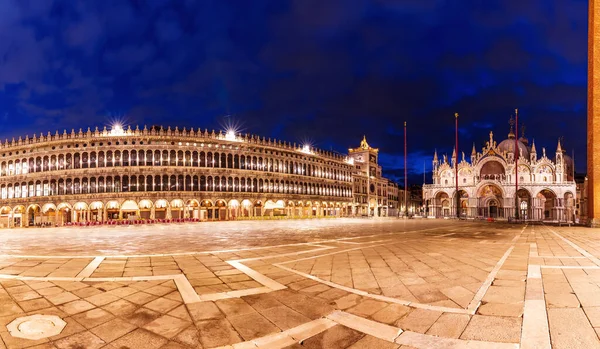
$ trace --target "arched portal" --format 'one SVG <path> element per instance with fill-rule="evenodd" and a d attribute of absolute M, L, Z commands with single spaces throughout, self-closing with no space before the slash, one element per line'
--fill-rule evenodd
<path fill-rule="evenodd" d="M 140 218 L 145 220 L 147 219 L 151 219 L 152 215 L 152 209 L 153 205 L 152 201 L 148 200 L 149 199 L 144 199 L 139 202 L 138 207 L 139 205 L 139 210 Z"/>
<path fill-rule="evenodd" d="M 63 225 L 71 223 L 72 219 L 72 207 L 67 203 L 62 203 L 57 206 L 57 215 L 58 213 L 57 221 L 57 225 Z"/>
<path fill-rule="evenodd" d="M 198 219 L 199 217 L 199 211 L 200 205 L 198 201 L 199 200 L 191 199 L 186 201 L 186 205 L 185 218 L 189 218 Z"/>
<path fill-rule="evenodd" d="M 74 216 L 73 219 L 74 222 L 87 222 L 88 220 L 88 207 L 87 203 L 83 202 L 78 202 L 73 205 Z"/>
<path fill-rule="evenodd" d="M 468 204 L 469 198 L 468 194 L 465 190 L 461 189 L 458 191 L 459 201 L 459 211 L 460 217 L 467 217 L 468 213 Z M 454 196 L 453 207 L 456 206 L 456 196 Z M 456 212 L 455 210 L 453 213 Z"/>
<path fill-rule="evenodd" d="M 34 205 L 30 205 L 27 209 L 27 221 L 25 222 L 27 226 L 37 226 L 41 225 L 41 207 L 36 204 L 32 204 Z"/>
<path fill-rule="evenodd" d="M 227 205 L 225 201 L 223 200 L 217 200 L 215 204 L 216 207 L 215 212 L 215 217 L 213 217 L 217 220 L 223 220 L 227 219 Z"/>
<path fill-rule="evenodd" d="M 58 218 L 56 206 L 52 203 L 48 203 L 43 205 L 41 209 L 42 223 L 43 225 L 52 226 L 56 225 L 57 223 L 57 218 Z"/>
<path fill-rule="evenodd" d="M 450 203 L 449 196 L 446 192 L 440 191 L 435 195 L 434 203 L 432 208 L 436 216 L 442 216 L 446 217 L 450 216 Z M 401 211 L 405 212 L 405 208 L 402 207 Z"/>
<path fill-rule="evenodd" d="M 537 196 L 540 201 L 540 206 L 543 212 L 542 217 L 543 220 L 555 221 L 558 220 L 558 213 L 556 207 L 557 196 L 554 192 L 548 189 L 544 189 L 539 192 Z"/>
<path fill-rule="evenodd" d="M 120 207 L 119 203 L 116 201 L 109 201 L 106 205 L 106 210 L 107 220 L 116 220 L 121 218 L 120 216 L 119 218 Z"/>
<path fill-rule="evenodd" d="M 519 215 L 520 219 L 529 220 L 532 216 L 532 200 L 531 195 L 528 190 L 522 188 L 517 191 L 517 195 L 518 199 L 517 202 L 519 209 Z"/>
<path fill-rule="evenodd" d="M 170 205 L 171 209 L 171 219 L 178 219 L 183 218 L 184 212 L 184 204 L 183 200 L 179 199 L 176 199 L 171 201 Z"/>
<path fill-rule="evenodd" d="M 90 205 L 91 221 L 104 221 L 104 215 L 103 211 L 104 205 L 101 201 L 97 201 L 90 203 Z"/>
<path fill-rule="evenodd" d="M 498 218 L 502 218 L 506 217 L 506 213 L 503 204 L 503 193 L 501 189 L 497 186 L 493 184 L 486 184 L 481 187 L 478 191 L 478 215 L 484 217 Z"/>
<path fill-rule="evenodd" d="M 120 214 L 123 219 L 130 220 L 135 220 L 140 218 L 140 210 L 138 204 L 134 201 L 132 200 L 128 200 L 124 202 L 123 203 L 120 208 L 121 210 Z"/>
<path fill-rule="evenodd" d="M 167 201 L 163 199 L 158 199 L 154 204 L 154 215 L 155 213 L 154 219 L 166 219 L 167 209 L 169 205 Z"/>
<path fill-rule="evenodd" d="M 203 220 L 212 220 L 214 216 L 214 206 L 211 200 L 202 200 L 200 203 L 200 219 Z"/>
<path fill-rule="evenodd" d="M 10 221 L 12 217 L 12 212 L 11 208 L 7 206 L 2 206 L 4 207 L 0 207 L 0 227 L 4 228 L 12 226 L 12 225 Z"/>

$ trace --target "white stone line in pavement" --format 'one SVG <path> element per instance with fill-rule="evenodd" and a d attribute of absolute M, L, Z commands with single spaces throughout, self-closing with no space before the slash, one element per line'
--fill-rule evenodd
<path fill-rule="evenodd" d="M 281 290 L 287 288 L 287 287 L 264 275 L 246 266 L 239 262 L 235 261 L 228 261 L 227 263 L 237 269 L 241 271 L 256 281 L 267 287 L 272 290 Z"/>
<path fill-rule="evenodd" d="M 455 235 L 455 233 L 448 233 L 446 234 L 445 234 L 433 236 L 433 238 L 437 238 L 444 237 L 448 236 Z"/>
<path fill-rule="evenodd" d="M 469 304 L 467 308 L 471 314 L 474 314 L 480 305 L 483 298 L 491 285 L 497 274 L 513 250 L 516 243 L 527 227 L 527 223 L 518 234 L 511 240 L 512 246 L 508 248 L 508 249 L 488 275 L 486 279 L 473 298 Z"/>
<path fill-rule="evenodd" d="M 310 250 L 294 252 L 287 253 L 268 256 L 257 257 L 241 259 L 227 261 L 230 262 L 243 262 L 259 260 L 277 258 L 281 257 L 294 256 L 309 253 L 316 252 L 333 249 L 334 249 L 338 248 L 336 247 L 321 245 L 312 244 L 311 246 L 316 246 L 320 248 Z"/>
<path fill-rule="evenodd" d="M 599 266 L 600 266 L 600 259 L 597 258 L 579 246 L 561 235 L 550 228 L 546 226 L 545 227 L 556 236 L 568 244 L 576 250 L 581 254 L 586 257 L 590 260 L 595 264 Z"/>
<path fill-rule="evenodd" d="M 255 288 L 240 290 L 217 293 L 199 295 L 199 298 L 197 302 L 213 301 L 232 298 L 238 298 L 250 295 L 262 294 L 265 293 L 272 292 L 273 290 L 267 287 L 259 287 Z"/>
<path fill-rule="evenodd" d="M 200 298 L 194 289 L 185 275 L 180 274 L 173 279 L 178 290 L 185 304 L 200 302 Z"/>
<path fill-rule="evenodd" d="M 367 319 L 345 312 L 337 310 L 328 315 L 327 318 L 337 323 L 358 331 L 378 338 L 393 343 L 395 340 L 403 331 L 399 328 L 391 326 Z"/>
<path fill-rule="evenodd" d="M 483 298 L 496 276 L 500 269 L 503 265 L 515 247 L 511 245 L 489 274 L 484 282 L 477 292 L 467 308 L 473 315 L 480 305 Z"/>
<path fill-rule="evenodd" d="M 395 343 L 421 349 L 441 348 L 448 349 L 519 349 L 519 344 L 513 343 L 506 343 L 490 342 L 471 340 L 465 340 L 440 337 L 418 333 L 410 331 L 404 331 L 395 341 Z"/>
<path fill-rule="evenodd" d="M 257 348 L 271 349 L 282 348 L 301 342 L 306 339 L 314 336 L 336 325 L 336 323 L 326 318 L 321 318 L 278 333 L 269 335 L 244 342 L 238 343 L 231 345 L 219 347 L 214 349 L 234 349 Z"/>
<path fill-rule="evenodd" d="M 83 278 L 90 277 L 93 273 L 105 259 L 105 257 L 96 257 L 75 277 L 81 277 Z"/>
<path fill-rule="evenodd" d="M 541 268 L 552 269 L 600 269 L 600 266 L 566 266 L 548 265 L 540 265 Z"/>
<path fill-rule="evenodd" d="M 545 300 L 542 279 L 541 269 L 539 265 L 528 265 L 525 296 L 521 337 L 521 349 L 542 349 L 551 348 L 550 334 Z M 534 243 L 530 243 L 530 258 L 537 254 L 537 245 Z"/>
<path fill-rule="evenodd" d="M 312 275 L 301 272 L 284 266 L 280 264 L 273 264 L 273 265 L 282 269 L 304 277 L 344 291 L 371 298 L 397 304 L 428 310 L 464 314 L 472 314 L 472 312 L 466 309 L 439 306 L 435 306 L 428 304 L 417 303 L 385 296 L 372 294 L 364 291 L 345 286 L 321 279 Z"/>
<path fill-rule="evenodd" d="M 504 343 L 480 341 L 447 338 L 417 333 L 409 331 L 404 331 L 397 327 L 391 326 L 357 316 L 341 311 L 336 311 L 326 316 L 327 318 L 339 324 L 374 337 L 393 343 L 405 345 L 416 348 L 426 349 L 435 348 L 474 349 L 518 349 L 519 345 L 515 343 Z"/>

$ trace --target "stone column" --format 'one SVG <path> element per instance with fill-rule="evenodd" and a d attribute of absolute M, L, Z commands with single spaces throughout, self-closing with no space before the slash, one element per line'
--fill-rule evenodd
<path fill-rule="evenodd" d="M 166 210 L 166 216 L 165 218 L 167 219 L 171 219 L 172 217 L 171 208 L 169 205 Z"/>
<path fill-rule="evenodd" d="M 588 116 L 587 131 L 587 166 L 588 188 L 588 224 L 594 227 L 600 227 L 600 0 L 589 0 L 588 25 L 588 95 L 587 112 Z"/>
<path fill-rule="evenodd" d="M 150 212 L 150 219 L 155 219 L 155 206 L 152 206 Z"/>

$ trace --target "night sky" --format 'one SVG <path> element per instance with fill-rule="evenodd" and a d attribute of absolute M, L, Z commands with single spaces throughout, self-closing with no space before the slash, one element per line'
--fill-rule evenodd
<path fill-rule="evenodd" d="M 424 163 L 429 184 L 433 150 L 451 155 L 454 139 L 454 112 L 460 113 L 460 150 L 469 156 L 473 142 L 479 151 L 493 129 L 498 142 L 507 137 L 509 118 L 518 107 L 520 120 L 526 125 L 526 136 L 553 157 L 558 138 L 562 136 L 569 155 L 574 149 L 577 172 L 585 172 L 586 128 L 587 0 L 495 0 L 477 1 L 407 0 L 187 1 L 131 0 L 91 1 L 1 0 L 0 13 L 0 139 L 51 132 L 108 125 L 118 119 L 126 125 L 165 125 L 218 130 L 231 123 L 239 125 L 243 132 L 300 143 L 307 141 L 320 148 L 342 152 L 358 145 L 364 133 L 372 146 L 380 148 L 380 161 L 387 176 L 403 182 L 403 121 L 409 123 L 409 182 L 422 184 Z"/>

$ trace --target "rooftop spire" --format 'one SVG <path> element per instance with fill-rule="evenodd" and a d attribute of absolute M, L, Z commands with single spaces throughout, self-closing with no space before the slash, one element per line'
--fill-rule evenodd
<path fill-rule="evenodd" d="M 515 121 L 512 115 L 509 120 L 510 130 L 508 136 L 509 139 L 514 139 L 515 137 L 515 135 L 513 131 L 513 128 L 515 124 Z"/>
<path fill-rule="evenodd" d="M 557 148 L 556 152 L 562 152 L 562 150 L 561 141 L 559 137 L 558 141 Z"/>
<path fill-rule="evenodd" d="M 536 153 L 535 140 L 532 141 L 531 153 Z"/>
<path fill-rule="evenodd" d="M 475 143 L 473 143 L 472 151 L 471 155 L 476 155 L 476 152 Z"/>
<path fill-rule="evenodd" d="M 363 139 L 361 142 L 360 147 L 364 149 L 369 149 L 370 147 L 366 140 L 366 134 L 365 136 L 364 134 Z"/>

